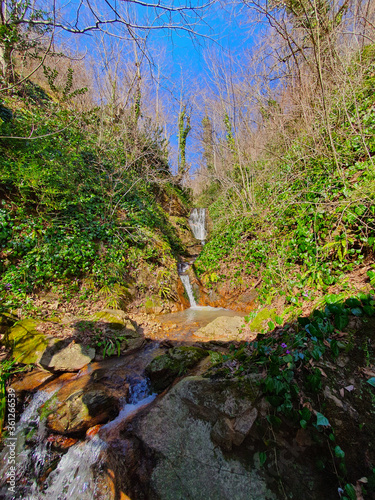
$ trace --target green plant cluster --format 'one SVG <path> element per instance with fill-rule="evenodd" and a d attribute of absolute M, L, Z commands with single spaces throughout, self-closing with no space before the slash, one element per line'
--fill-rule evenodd
<path fill-rule="evenodd" d="M 135 125 L 126 112 L 114 119 L 104 107 L 83 112 L 73 106 L 71 89 L 73 74 L 69 72 L 66 86 L 61 90 L 60 100 L 51 100 L 43 90 L 27 81 L 22 90 L 2 96 L 2 109 L 9 110 L 9 119 L 0 123 L 0 298 L 3 310 L 26 303 L 27 295 L 60 283 L 67 285 L 89 278 L 97 290 L 117 283 L 121 285 L 134 281 L 141 266 L 166 266 L 168 259 L 183 251 L 183 246 L 158 199 L 161 191 L 165 191 L 167 197 L 173 195 L 188 205 L 188 194 L 176 185 L 169 169 L 165 142 L 158 129 L 149 122 L 142 128 Z"/>
<path fill-rule="evenodd" d="M 299 317 L 297 321 L 277 328 L 269 335 L 259 335 L 255 342 L 241 344 L 239 348 L 232 347 L 230 354 L 224 356 L 216 355 L 210 377 L 237 377 L 244 380 L 251 374 L 263 373 L 258 383 L 270 406 L 267 422 L 275 431 L 284 425 L 305 429 L 310 433 L 314 441 L 330 451 L 327 457 L 323 451 L 316 463 L 317 467 L 323 467 L 336 476 L 343 494 L 342 498 L 349 500 L 356 498 L 354 488 L 350 481 L 354 479 L 348 470 L 344 452 L 339 445 L 334 424 L 325 416 L 326 404 L 322 395 L 324 384 L 334 384 L 325 366 L 334 366 L 340 355 L 356 357 L 356 366 L 368 366 L 374 355 L 372 348 L 349 323 L 352 318 L 361 318 L 364 323 L 375 315 L 375 295 L 361 293 L 357 296 L 343 300 L 341 295 L 325 295 L 323 308 L 314 310 L 310 317 Z M 362 392 L 364 399 L 370 401 L 375 400 L 372 387 L 375 386 L 375 377 L 366 381 L 362 379 L 356 381 Z M 373 475 L 370 470 L 362 471 L 363 475 Z M 360 416 L 365 420 L 365 414 Z"/>
<path fill-rule="evenodd" d="M 367 69 L 362 84 L 350 101 L 340 99 L 338 90 L 329 120 L 334 126 L 334 138 L 335 150 L 339 163 L 339 168 L 329 152 L 328 135 L 322 123 L 319 132 L 319 149 L 316 148 L 317 139 L 304 131 L 295 130 L 295 139 L 286 150 L 279 152 L 278 161 L 272 159 L 273 170 L 269 177 L 254 183 L 254 202 L 245 216 L 241 215 L 228 222 L 226 214 L 242 207 L 242 201 L 233 193 L 221 193 L 218 184 L 213 182 L 205 194 L 215 226 L 212 235 L 195 264 L 199 276 L 221 269 L 220 280 L 242 277 L 262 278 L 261 295 L 265 298 L 280 292 L 290 295 L 293 289 L 308 290 L 325 290 L 332 285 L 341 284 L 349 273 L 373 259 L 375 240 L 375 170 L 374 166 L 375 146 L 375 98 L 372 90 L 375 84 L 375 61 L 373 46 L 366 48 L 361 55 L 361 62 Z M 277 145 L 269 144 L 268 150 L 276 149 Z M 210 191 L 215 191 L 215 196 L 210 199 Z M 354 121 L 357 128 L 353 131 Z"/>

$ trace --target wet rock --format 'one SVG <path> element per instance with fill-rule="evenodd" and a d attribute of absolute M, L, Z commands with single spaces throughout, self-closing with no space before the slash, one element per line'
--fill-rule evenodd
<path fill-rule="evenodd" d="M 195 365 L 202 359 L 208 355 L 208 352 L 203 349 L 196 347 L 182 346 L 171 349 L 166 353 L 155 358 L 146 368 L 146 373 L 150 379 L 153 387 L 156 392 L 161 392 L 173 382 L 175 378 L 185 373 L 187 369 L 191 368 Z"/>
<path fill-rule="evenodd" d="M 47 428 L 60 434 L 67 435 L 82 435 L 90 428 L 108 421 L 116 417 L 119 411 L 119 400 L 125 400 L 129 391 L 129 386 L 124 378 L 110 372 L 104 368 L 100 368 L 93 371 L 85 368 L 82 376 L 71 378 L 61 386 L 61 378 L 68 376 L 72 377 L 72 373 L 66 373 L 51 383 L 51 390 L 61 387 L 40 409 L 41 419 L 46 421 Z"/>
<path fill-rule="evenodd" d="M 86 438 L 92 439 L 100 430 L 102 426 L 102 424 L 98 424 L 94 426 L 89 428 L 86 432 Z"/>
<path fill-rule="evenodd" d="M 36 369 L 26 374 L 20 379 L 12 383 L 11 388 L 15 390 L 19 394 L 26 392 L 31 392 L 36 389 L 43 385 L 47 380 L 51 379 L 54 375 L 50 372 L 38 369 Z"/>
<path fill-rule="evenodd" d="M 246 335 L 242 335 L 242 330 L 245 324 L 244 318 L 239 316 L 228 317 L 226 316 L 222 316 L 217 318 L 207 325 L 199 329 L 195 333 L 195 337 L 206 338 L 212 340 L 234 341 L 235 340 L 247 340 Z"/>
<path fill-rule="evenodd" d="M 47 348 L 39 362 L 43 368 L 54 371 L 58 371 L 71 372 L 78 371 L 93 360 L 95 356 L 95 349 L 90 347 L 79 344 L 73 341 L 67 345 L 65 342 L 58 342 L 51 348 Z"/>
<path fill-rule="evenodd" d="M 78 442 L 78 439 L 74 438 L 69 438 L 65 436 L 59 435 L 50 435 L 47 439 L 47 441 L 55 451 L 65 451 Z"/>
<path fill-rule="evenodd" d="M 91 384 L 87 387 L 73 390 L 65 400 L 61 400 L 58 393 L 45 403 L 42 408 L 41 417 L 46 416 L 46 424 L 48 429 L 63 435 L 78 434 L 85 433 L 89 428 L 114 418 L 119 414 L 119 404 L 117 399 L 109 395 L 105 387 L 99 384 Z"/>

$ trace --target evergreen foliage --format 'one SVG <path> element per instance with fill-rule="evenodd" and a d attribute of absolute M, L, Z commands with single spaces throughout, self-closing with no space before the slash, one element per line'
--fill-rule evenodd
<path fill-rule="evenodd" d="M 125 110 L 114 118 L 106 113 L 105 107 L 82 112 L 75 109 L 72 99 L 84 90 L 72 91 L 73 72 L 68 73 L 65 87 L 59 90 L 54 84 L 57 73 L 45 68 L 52 90 L 59 98 L 52 100 L 45 91 L 29 82 L 17 92 L 2 95 L 0 131 L 0 231 L 1 271 L 0 285 L 3 310 L 25 304 L 28 295 L 58 284 L 70 286 L 89 280 L 91 292 L 116 283 L 123 285 L 133 282 L 140 265 L 154 267 L 166 265 L 166 260 L 183 249 L 159 201 L 161 191 L 181 199 L 182 204 L 186 203 L 186 195 L 175 185 L 169 168 L 165 141 L 156 127 L 148 120 L 141 126 L 134 122 L 134 114 Z"/>

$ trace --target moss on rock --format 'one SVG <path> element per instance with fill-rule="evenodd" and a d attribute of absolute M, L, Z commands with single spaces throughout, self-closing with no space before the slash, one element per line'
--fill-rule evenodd
<path fill-rule="evenodd" d="M 161 392 L 172 383 L 175 378 L 185 373 L 190 368 L 197 364 L 202 359 L 208 355 L 208 352 L 203 349 L 196 347 L 182 346 L 171 349 L 166 353 L 155 358 L 146 368 L 146 373 L 150 379 L 153 387 L 157 392 Z"/>
<path fill-rule="evenodd" d="M 12 356 L 18 363 L 29 364 L 38 363 L 46 349 L 54 341 L 35 329 L 39 322 L 35 320 L 28 319 L 21 321 L 8 330 L 5 336 L 5 340 L 6 346 L 12 349 Z"/>

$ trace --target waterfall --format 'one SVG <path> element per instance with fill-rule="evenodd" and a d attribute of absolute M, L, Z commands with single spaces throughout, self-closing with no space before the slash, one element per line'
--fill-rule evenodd
<path fill-rule="evenodd" d="M 200 209 L 194 208 L 192 211 L 188 221 L 191 229 L 196 239 L 200 240 L 203 245 L 204 245 L 207 234 L 206 227 L 206 208 L 198 208 Z"/>
<path fill-rule="evenodd" d="M 180 275 L 180 278 L 184 286 L 190 302 L 190 306 L 191 308 L 195 308 L 197 307 L 190 282 L 189 277 L 188 275 L 182 275 L 184 274 Z"/>

